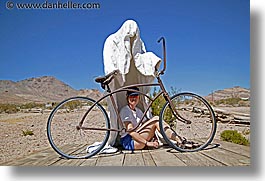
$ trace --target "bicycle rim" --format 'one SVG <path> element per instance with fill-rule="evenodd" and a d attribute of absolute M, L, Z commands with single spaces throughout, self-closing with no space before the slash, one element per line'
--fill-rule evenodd
<path fill-rule="evenodd" d="M 100 104 L 96 104 L 85 117 L 82 127 L 98 128 L 102 128 L 104 130 L 91 130 L 77 129 L 77 127 L 84 116 L 90 108 L 95 102 L 95 101 L 89 98 L 83 97 L 74 97 L 66 100 L 60 103 L 52 112 L 49 117 L 47 125 L 47 131 L 48 139 L 53 149 L 62 156 L 68 158 L 88 158 L 98 153 L 105 145 L 109 137 L 110 131 L 105 129 L 110 129 L 109 119 L 105 110 Z M 88 150 L 88 146 L 91 148 Z"/>
<path fill-rule="evenodd" d="M 169 102 L 166 102 L 160 114 L 160 128 L 164 127 L 165 122 L 170 125 L 170 128 L 179 136 L 186 139 L 187 141 L 191 141 L 198 144 L 191 148 L 178 145 L 175 140 L 173 140 L 166 135 L 165 131 L 161 128 L 161 132 L 167 143 L 175 149 L 179 151 L 185 152 L 189 152 L 198 151 L 205 148 L 210 144 L 214 137 L 216 130 L 216 121 L 214 113 L 211 107 L 207 101 L 201 97 L 195 94 L 191 93 L 179 93 L 170 98 L 174 107 L 177 112 L 178 113 L 174 115 L 170 107 Z M 186 120 L 190 121 L 190 124 L 182 122 Z"/>

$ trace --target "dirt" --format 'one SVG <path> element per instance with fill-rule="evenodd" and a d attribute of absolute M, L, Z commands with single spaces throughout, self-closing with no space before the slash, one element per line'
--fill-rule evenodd
<path fill-rule="evenodd" d="M 22 157 L 29 154 L 45 148 L 49 147 L 49 145 L 46 134 L 46 125 L 49 114 L 42 114 L 34 113 L 36 114 L 24 113 L 19 113 L 15 114 L 0 114 L 0 126 L 1 130 L 0 135 L 1 139 L 0 150 L 1 154 L 0 159 L 0 163 L 15 159 L 16 158 Z M 23 131 L 33 131 L 34 135 L 23 136 Z"/>

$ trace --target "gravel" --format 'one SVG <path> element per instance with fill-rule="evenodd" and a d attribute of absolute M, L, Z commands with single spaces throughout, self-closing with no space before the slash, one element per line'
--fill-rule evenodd
<path fill-rule="evenodd" d="M 1 130 L 0 135 L 1 139 L 0 150 L 1 154 L 0 159 L 0 163 L 15 159 L 43 149 L 49 147 L 48 140 L 46 134 L 46 127 L 47 121 L 49 114 L 43 114 L 37 113 L 33 114 L 29 113 L 19 113 L 15 114 L 0 114 L 0 124 Z M 23 131 L 33 131 L 34 135 L 23 136 Z"/>

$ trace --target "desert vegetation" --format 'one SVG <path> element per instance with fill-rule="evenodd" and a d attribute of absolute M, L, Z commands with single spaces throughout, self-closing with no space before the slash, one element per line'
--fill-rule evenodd
<path fill-rule="evenodd" d="M 40 111 L 44 109 L 52 109 L 56 104 L 57 103 L 53 103 L 52 106 L 45 106 L 49 104 L 39 103 L 29 102 L 31 103 L 22 104 L 8 103 L 0 104 L 0 114 L 3 113 L 12 114 L 20 112 L 30 112 L 33 108 L 35 112 L 38 109 Z"/>
<path fill-rule="evenodd" d="M 244 132 L 243 134 L 242 134 L 235 130 L 224 130 L 221 134 L 221 140 L 231 142 L 237 144 L 248 146 L 250 145 L 250 141 L 243 136 Z M 246 132 L 248 133 L 244 133 L 247 134 L 250 134 L 250 132 Z"/>

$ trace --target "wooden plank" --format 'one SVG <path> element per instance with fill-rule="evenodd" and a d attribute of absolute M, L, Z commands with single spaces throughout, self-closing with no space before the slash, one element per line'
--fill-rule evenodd
<path fill-rule="evenodd" d="M 53 161 L 55 162 L 51 164 L 54 166 L 78 166 L 82 164 L 85 160 L 86 159 L 72 159 L 62 158 L 57 161 Z M 71 153 L 71 155 L 76 154 L 82 153 L 82 152 L 86 153 L 83 151 L 87 148 L 86 147 L 85 145 L 65 145 L 63 149 L 65 151 L 67 151 L 67 153 Z"/>
<path fill-rule="evenodd" d="M 124 154 L 121 152 L 115 152 L 117 153 L 109 154 L 98 154 L 90 158 L 89 158 L 84 162 L 79 166 L 122 166 L 123 161 L 124 157 Z"/>
<path fill-rule="evenodd" d="M 29 157 L 24 157 L 26 158 L 15 160 L 13 160 L 2 164 L 0 165 L 9 166 L 21 166 L 26 163 L 27 163 L 27 158 Z"/>
<path fill-rule="evenodd" d="M 54 163 L 52 166 L 79 166 L 87 159 L 63 159 L 59 160 L 60 161 Z"/>
<path fill-rule="evenodd" d="M 137 150 L 132 153 L 132 152 L 127 153 L 129 152 L 125 153 L 125 154 L 123 166 L 144 166 L 144 162 L 141 150 Z"/>
<path fill-rule="evenodd" d="M 101 155 L 97 154 L 89 158 L 83 160 L 85 161 L 83 162 L 78 166 L 96 166 L 97 163 L 100 156 Z"/>
<path fill-rule="evenodd" d="M 222 165 L 233 166 L 246 166 L 250 165 L 250 148 L 243 146 L 230 143 L 223 142 L 219 140 L 214 140 L 213 144 L 220 144 L 219 148 L 211 145 L 204 150 L 198 152 L 186 153 L 181 153 L 173 149 L 164 147 L 157 149 L 135 151 L 132 155 L 131 151 L 123 151 L 123 153 L 108 154 L 104 155 L 98 154 L 88 159 L 63 159 L 51 148 L 46 149 L 29 155 L 23 158 L 7 162 L 2 165 L 30 166 L 44 166 L 48 165 L 69 166 L 218 166 Z M 67 145 L 68 149 L 72 151 L 77 149 L 71 145 Z"/>
<path fill-rule="evenodd" d="M 224 141 L 218 140 L 214 140 L 213 143 L 216 144 L 220 144 L 220 148 L 225 149 L 238 154 L 246 156 L 250 158 L 250 146 L 248 146 L 240 145 Z"/>
<path fill-rule="evenodd" d="M 23 165 L 27 166 L 25 165 L 32 166 L 48 166 L 57 161 L 61 159 L 61 156 L 52 149 L 50 148 L 51 149 L 44 150 L 38 153 L 34 154 L 33 162 L 31 163 L 28 162 L 25 164 L 22 165 L 25 166 Z"/>
<path fill-rule="evenodd" d="M 54 162 L 50 165 L 55 166 L 78 166 L 82 164 L 86 159 L 69 159 L 59 156 L 60 159 L 58 160 L 54 160 Z M 68 153 L 72 153 L 71 155 L 76 153 L 77 154 L 81 152 L 81 151 L 85 149 L 84 145 L 66 145 L 64 148 L 65 152 L 67 150 Z"/>
<path fill-rule="evenodd" d="M 246 156 L 240 155 L 236 153 L 223 149 L 214 149 L 214 151 L 210 150 L 207 150 L 201 151 L 201 153 L 210 158 L 218 161 L 224 164 L 224 165 L 231 166 L 249 166 L 250 164 L 250 158 Z"/>
<path fill-rule="evenodd" d="M 115 154 L 104 154 L 100 155 L 97 161 L 96 166 L 122 166 L 122 165 L 124 158 L 124 154 L 122 153 L 119 153 Z"/>
<path fill-rule="evenodd" d="M 60 159 L 58 154 L 53 150 L 50 148 L 30 154 L 23 158 L 19 158 L 15 160 L 13 160 L 3 164 L 3 165 L 10 166 L 48 166 L 49 164 L 49 163 L 53 162 L 57 159 L 58 160 Z"/>
<path fill-rule="evenodd" d="M 157 149 L 159 150 L 154 150 L 150 152 L 151 155 L 157 167 L 158 166 L 186 166 L 186 164 L 181 160 L 173 154 L 168 152 L 167 150 L 169 149 Z"/>
<path fill-rule="evenodd" d="M 53 150 L 52 149 L 52 154 L 51 152 L 43 153 L 47 156 L 43 157 L 46 159 L 42 159 L 38 161 L 37 165 L 42 166 L 49 166 L 53 164 L 55 162 L 60 161 L 58 160 L 62 159 L 61 155 L 60 155 Z"/>
<path fill-rule="evenodd" d="M 45 163 L 41 163 L 41 161 L 47 160 L 42 158 L 45 158 L 45 154 L 41 153 L 42 154 L 38 153 L 40 154 L 34 154 L 27 157 L 20 161 L 24 163 L 19 166 L 41 166 Z M 57 156 L 55 157 L 53 157 L 52 160 L 57 159 L 57 160 L 61 159 Z"/>
<path fill-rule="evenodd" d="M 221 163 L 202 154 L 203 153 L 196 152 L 188 153 L 190 152 L 183 153 L 177 152 L 179 153 L 173 153 L 188 166 L 223 166 L 225 165 Z"/>
<path fill-rule="evenodd" d="M 142 154 L 144 162 L 144 165 L 147 166 L 156 166 L 156 165 L 149 151 L 150 150 L 142 150 Z"/>
<path fill-rule="evenodd" d="M 83 163 L 80 164 L 80 166 L 96 166 L 97 161 L 98 157 L 94 157 L 86 159 Z"/>

